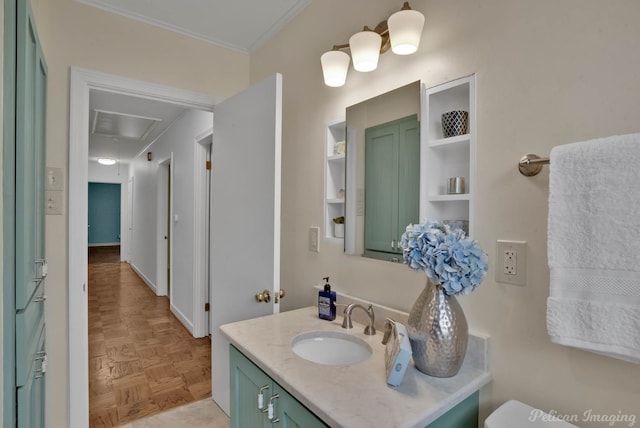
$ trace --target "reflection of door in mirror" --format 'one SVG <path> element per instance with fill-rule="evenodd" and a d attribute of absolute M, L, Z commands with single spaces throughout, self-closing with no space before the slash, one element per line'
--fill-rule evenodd
<path fill-rule="evenodd" d="M 385 260 L 403 262 L 398 241 L 407 224 L 419 222 L 420 156 L 420 125 L 421 111 L 420 81 L 412 83 L 348 107 L 346 111 L 346 184 L 345 207 L 345 253 Z"/>
<path fill-rule="evenodd" d="M 408 117 L 365 129 L 365 217 L 364 256 L 397 262 L 401 257 L 400 237 L 408 224 L 419 222 L 419 200 L 420 146 L 417 114 Z"/>

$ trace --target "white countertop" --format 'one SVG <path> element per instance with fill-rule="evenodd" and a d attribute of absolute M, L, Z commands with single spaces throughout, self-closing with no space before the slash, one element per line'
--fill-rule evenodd
<path fill-rule="evenodd" d="M 319 319 L 316 307 L 311 307 L 224 325 L 220 327 L 221 332 L 231 343 L 299 401 L 331 427 L 425 427 L 479 389 L 491 381 L 491 376 L 486 367 L 488 347 L 487 339 L 470 336 L 470 341 L 464 363 L 458 374 L 451 378 L 437 378 L 428 376 L 420 372 L 411 364 L 407 369 L 403 382 L 399 387 L 387 386 L 384 365 L 384 352 L 385 346 L 381 344 L 382 334 L 367 336 L 363 334 L 363 326 L 355 323 L 352 330 L 341 329 L 342 315 L 332 322 Z M 297 335 L 304 332 L 322 330 L 348 332 L 366 341 L 373 349 L 373 355 L 364 362 L 345 366 L 330 366 L 313 363 L 298 356 L 291 350 L 291 341 Z"/>

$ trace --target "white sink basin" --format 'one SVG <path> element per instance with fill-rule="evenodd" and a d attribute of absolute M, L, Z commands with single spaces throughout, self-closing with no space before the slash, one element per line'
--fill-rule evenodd
<path fill-rule="evenodd" d="M 371 356 L 372 350 L 368 343 L 361 339 L 352 335 L 344 333 L 332 331 L 312 331 L 297 335 L 292 341 L 291 348 L 297 355 L 306 360 L 325 365 L 346 365 L 353 364 L 364 361 Z"/>

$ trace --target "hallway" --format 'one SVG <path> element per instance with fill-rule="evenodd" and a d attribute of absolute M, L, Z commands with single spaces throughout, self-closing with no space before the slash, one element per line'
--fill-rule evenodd
<path fill-rule="evenodd" d="M 90 428 L 112 427 L 211 396 L 211 342 L 209 338 L 195 339 L 170 312 L 168 297 L 156 297 L 145 283 L 139 278 L 127 263 L 119 263 L 119 247 L 93 247 L 89 253 L 89 287 L 88 294 L 89 320 L 89 386 Z"/>

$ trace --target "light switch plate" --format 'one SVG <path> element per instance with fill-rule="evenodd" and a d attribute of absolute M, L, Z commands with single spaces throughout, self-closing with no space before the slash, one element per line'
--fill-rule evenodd
<path fill-rule="evenodd" d="M 523 286 L 526 284 L 526 241 L 516 241 L 498 240 L 496 247 L 496 255 L 495 278 L 497 282 Z"/>
<path fill-rule="evenodd" d="M 46 171 L 45 190 L 57 190 L 61 191 L 64 190 L 64 170 L 61 168 L 46 167 Z"/>
<path fill-rule="evenodd" d="M 309 232 L 309 249 L 310 251 L 319 252 L 319 240 L 320 232 L 319 227 L 310 227 Z"/>

